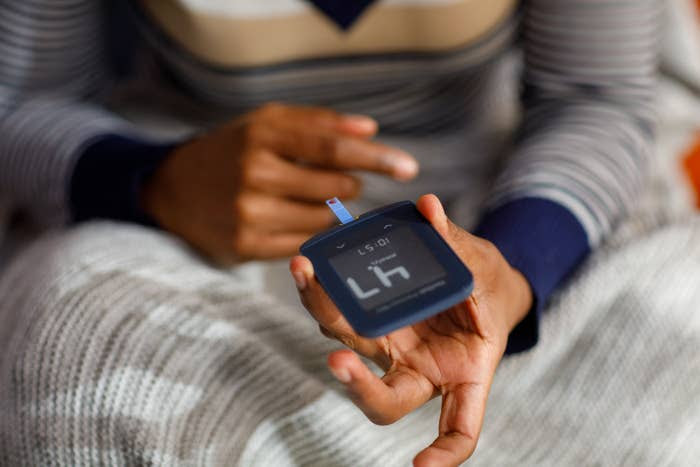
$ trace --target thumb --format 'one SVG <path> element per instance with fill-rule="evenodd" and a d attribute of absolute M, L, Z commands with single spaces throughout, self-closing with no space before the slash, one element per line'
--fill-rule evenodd
<path fill-rule="evenodd" d="M 490 243 L 485 240 L 473 235 L 448 219 L 443 207 L 436 195 L 432 194 L 428 194 L 420 197 L 416 204 L 419 211 L 431 224 L 466 265 L 475 273 L 485 264 L 493 260 L 493 254 L 501 254 L 494 248 L 489 248 Z"/>
<path fill-rule="evenodd" d="M 495 316 L 509 316 L 510 314 L 489 315 L 487 306 L 479 306 L 486 301 L 493 302 L 498 300 L 504 310 L 522 310 L 522 314 L 516 314 L 519 318 L 512 323 L 504 325 L 500 323 L 502 328 L 511 329 L 522 319 L 532 303 L 532 293 L 525 277 L 510 266 L 494 244 L 468 232 L 449 220 L 438 198 L 432 193 L 419 198 L 416 204 L 419 211 L 433 226 L 472 273 L 475 286 L 472 295 L 464 304 L 471 327 L 476 333 L 483 337 L 496 335 L 493 330 L 497 330 L 493 320 Z"/>
<path fill-rule="evenodd" d="M 460 227 L 449 220 L 446 214 L 443 206 L 437 196 L 433 194 L 427 194 L 420 197 L 416 204 L 420 213 L 427 219 L 443 238 L 460 256 L 465 261 L 470 257 L 481 240 Z M 463 254 L 467 255 L 466 258 Z"/>
<path fill-rule="evenodd" d="M 416 205 L 419 211 L 446 240 L 448 239 L 449 229 L 449 223 L 444 209 L 440 201 L 436 195 L 432 194 L 427 194 L 420 197 L 417 201 Z"/>

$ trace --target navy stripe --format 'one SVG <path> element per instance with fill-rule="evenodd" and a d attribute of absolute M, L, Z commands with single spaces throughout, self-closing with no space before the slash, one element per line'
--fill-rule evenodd
<path fill-rule="evenodd" d="M 343 29 L 348 29 L 358 18 L 375 0 L 355 0 L 350 2 L 343 0 L 307 0 Z"/>
<path fill-rule="evenodd" d="M 557 203 L 544 199 L 526 197 L 505 204 L 487 214 L 474 233 L 493 242 L 512 266 L 522 272 L 529 282 L 534 294 L 534 304 L 526 317 L 509 335 L 506 353 L 522 352 L 531 348 L 538 342 L 540 317 L 553 291 L 565 281 L 570 274 L 590 252 L 589 243 L 585 232 L 576 218 L 566 209 Z"/>

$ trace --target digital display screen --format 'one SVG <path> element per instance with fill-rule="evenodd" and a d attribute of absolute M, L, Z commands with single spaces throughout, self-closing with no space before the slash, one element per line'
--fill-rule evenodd
<path fill-rule="evenodd" d="M 364 310 L 380 312 L 387 311 L 406 301 L 446 285 L 446 272 L 420 239 L 408 226 L 390 230 L 384 235 L 370 239 L 330 258 L 329 262 Z"/>

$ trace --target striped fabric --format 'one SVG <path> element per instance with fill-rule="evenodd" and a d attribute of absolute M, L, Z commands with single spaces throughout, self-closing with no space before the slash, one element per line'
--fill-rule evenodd
<path fill-rule="evenodd" d="M 492 59 L 512 44 L 517 24 L 522 23 L 525 56 L 524 87 L 525 115 L 516 152 L 500 177 L 490 201 L 491 208 L 520 197 L 543 197 L 567 207 L 581 223 L 594 246 L 634 201 L 651 148 L 656 50 L 660 2 L 649 0 L 559 0 L 534 0 L 524 3 L 519 11 L 482 37 L 458 49 L 429 53 L 407 51 L 334 58 L 307 59 L 254 68 L 224 68 L 210 65 L 183 51 L 139 7 L 135 8 L 150 50 L 162 60 L 172 77 L 205 105 L 215 107 L 219 116 L 234 115 L 272 99 L 332 106 L 344 111 L 374 115 L 387 133 L 431 134 L 438 131 L 454 131 L 478 117 L 479 91 Z M 93 138 L 106 133 L 124 133 L 126 124 L 99 105 L 109 87 L 110 56 L 106 54 L 105 5 L 100 2 L 35 0 L 23 2 L 3 2 L 0 9 L 0 191 L 42 220 L 50 223 L 66 217 L 66 190 L 76 159 Z"/>
<path fill-rule="evenodd" d="M 650 156 L 654 117 L 655 75 L 659 37 L 659 12 L 661 2 L 632 1 L 558 2 L 542 0 L 532 2 L 524 21 L 525 53 L 524 93 L 525 111 L 519 146 L 496 187 L 491 203 L 495 205 L 525 195 L 542 197 L 556 201 L 570 209 L 583 224 L 592 244 L 596 245 L 624 210 L 631 206 L 643 180 L 643 170 Z M 570 6 L 565 14 L 564 5 Z"/>
<path fill-rule="evenodd" d="M 239 114 L 271 101 L 284 101 L 307 105 L 328 106 L 343 112 L 368 114 L 377 119 L 384 135 L 395 134 L 429 135 L 462 129 L 466 120 L 479 118 L 481 95 L 493 68 L 486 64 L 514 42 L 518 17 L 510 16 L 478 40 L 464 47 L 430 53 L 410 51 L 295 60 L 255 67 L 227 67 L 217 66 L 190 53 L 153 22 L 148 13 L 136 8 L 135 15 L 147 42 L 173 73 L 177 82 L 218 114 L 218 118 Z M 311 10 L 310 5 L 300 10 Z"/>
<path fill-rule="evenodd" d="M 101 15 L 99 2 L 58 1 L 60 2 L 1 2 L 0 7 L 0 193 L 10 197 L 13 204 L 31 211 L 41 220 L 47 223 L 59 222 L 66 219 L 67 189 L 72 167 L 81 150 L 95 135 L 122 130 L 119 120 L 89 100 L 104 85 L 106 76 L 106 59 L 103 54 L 103 34 L 98 19 Z"/>
<path fill-rule="evenodd" d="M 579 250 L 570 247 L 578 227 L 586 247 L 597 245 L 636 202 L 652 147 L 658 0 L 527 0 L 477 39 L 446 50 L 401 50 L 295 59 L 248 67 L 213 64 L 175 40 L 153 16 L 133 2 L 130 11 L 144 41 L 111 9 L 126 3 L 83 0 L 0 2 L 0 192 L 44 222 L 57 224 L 71 213 L 67 195 L 78 160 L 107 135 L 139 139 L 142 133 L 110 110 L 108 103 L 123 82 L 112 70 L 132 38 L 138 50 L 161 64 L 163 89 L 176 83 L 177 91 L 213 114 L 209 125 L 271 100 L 323 105 L 377 117 L 387 138 L 411 137 L 425 142 L 426 153 L 438 159 L 450 140 L 450 150 L 459 150 L 461 132 L 482 131 L 480 117 L 490 101 L 482 99 L 500 56 L 520 44 L 523 51 L 523 119 L 515 145 L 488 200 L 491 231 L 520 237 L 513 254 L 525 252 L 528 237 L 518 228 L 536 232 L 528 255 L 543 257 L 535 266 L 551 272 L 543 287 L 533 284 L 537 298 L 544 298 L 577 261 Z M 49 234 L 19 255 L 0 277 L 0 417 L 0 464 L 307 465 L 403 465 L 436 434 L 438 408 L 433 401 L 389 428 L 372 426 L 340 392 L 325 368 L 325 354 L 337 344 L 324 340 L 303 310 L 278 301 L 247 282 L 250 275 L 211 270 L 168 234 L 125 224 L 98 223 Z M 687 465 L 697 458 L 698 380 L 698 286 L 688 280 L 698 263 L 698 224 L 670 228 L 621 248 L 601 249 L 568 290 L 554 302 L 541 330 L 542 346 L 504 361 L 498 371 L 476 461 L 477 465 Z M 250 17 L 282 17 L 316 10 L 303 0 L 235 1 Z M 381 8 L 457 5 L 461 0 L 378 0 L 349 28 L 350 33 Z M 166 0 L 194 14 L 199 7 L 231 3 L 211 0 Z M 531 282 L 536 275 L 501 249 Z M 154 93 L 150 107 L 168 109 Z M 565 268 L 554 267 L 569 253 Z M 119 48 L 110 50 L 115 31 Z M 465 160 L 475 148 L 463 147 Z"/>

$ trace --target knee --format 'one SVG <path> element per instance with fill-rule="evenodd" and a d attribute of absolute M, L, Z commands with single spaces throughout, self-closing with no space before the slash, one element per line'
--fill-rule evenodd
<path fill-rule="evenodd" d="M 171 400 L 170 417 L 197 401 L 197 388 L 170 376 L 160 376 L 152 360 L 165 358 L 159 350 L 176 339 L 157 318 L 158 307 L 179 294 L 172 284 L 162 280 L 169 269 L 196 268 L 196 261 L 173 241 L 143 229 L 109 223 L 97 223 L 46 236 L 18 255 L 0 277 L 0 294 L 4 302 L 0 310 L 0 397 L 3 409 L 0 419 L 0 454 L 0 462 L 42 464 L 62 457 L 67 465 L 76 462 L 76 449 L 102 453 L 101 442 L 134 444 L 138 438 L 127 434 L 145 418 L 152 421 L 164 416 L 153 412 L 155 397 L 161 405 Z M 116 445 L 109 448 L 110 452 L 141 452 L 137 449 Z"/>

